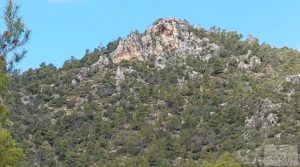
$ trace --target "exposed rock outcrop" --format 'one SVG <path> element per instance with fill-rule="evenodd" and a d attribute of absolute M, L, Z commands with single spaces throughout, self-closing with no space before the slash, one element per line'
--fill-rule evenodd
<path fill-rule="evenodd" d="M 108 65 L 110 62 L 107 56 L 100 56 L 100 57 L 97 62 L 91 65 L 91 69 L 92 71 L 98 69 L 96 68 L 101 68 Z"/>
<path fill-rule="evenodd" d="M 121 90 L 120 83 L 122 81 L 125 79 L 124 72 L 124 70 L 118 66 L 118 67 L 116 71 L 115 79 L 116 81 L 116 85 L 118 92 Z"/>
<path fill-rule="evenodd" d="M 84 80 L 84 77 L 85 79 L 88 75 L 89 70 L 90 72 L 90 68 L 88 67 L 82 67 L 78 74 L 77 73 L 77 77 L 78 77 L 80 81 Z"/>
<path fill-rule="evenodd" d="M 166 62 L 165 58 L 159 56 L 159 57 L 156 58 L 155 62 L 155 66 L 159 68 L 163 68 L 162 69 L 166 66 Z"/>
<path fill-rule="evenodd" d="M 298 75 L 290 75 L 285 78 L 286 81 L 289 82 L 290 82 L 296 85 L 300 84 L 300 74 L 296 74 Z"/>
<path fill-rule="evenodd" d="M 156 57 L 170 55 L 180 56 L 181 57 L 190 54 L 203 57 L 204 60 L 207 60 L 215 55 L 219 54 L 219 46 L 213 43 L 210 43 L 208 38 L 200 38 L 195 35 L 190 29 L 196 28 L 191 26 L 188 22 L 181 20 L 173 18 L 161 20 L 155 24 L 151 26 L 142 34 L 136 32 L 132 32 L 125 40 L 121 40 L 117 48 L 111 55 L 114 63 L 118 63 L 123 60 L 130 60 L 136 58 L 140 60 L 146 60 L 152 56 Z M 157 65 L 163 68 L 163 65 Z"/>
<path fill-rule="evenodd" d="M 259 128 L 262 135 L 267 135 L 266 131 L 271 127 L 274 126 L 278 125 L 277 124 L 278 117 L 276 113 L 279 108 L 281 108 L 281 104 L 275 104 L 269 99 L 267 98 L 263 100 L 261 105 L 259 109 L 255 114 L 250 117 L 252 118 L 246 118 L 245 122 L 245 126 L 250 129 L 252 130 L 256 128 L 256 127 Z M 247 134 L 245 139 L 247 139 L 249 134 Z"/>
<path fill-rule="evenodd" d="M 124 78 L 123 68 L 122 70 L 119 66 L 117 69 L 115 78 L 117 82 L 118 83 L 123 80 L 124 80 L 125 76 Z"/>
<path fill-rule="evenodd" d="M 261 64 L 261 60 L 257 57 L 255 56 L 251 56 L 252 51 L 250 50 L 248 50 L 247 54 L 243 55 L 238 57 L 237 61 L 239 62 L 238 67 L 239 69 L 247 71 L 251 70 L 257 66 Z"/>

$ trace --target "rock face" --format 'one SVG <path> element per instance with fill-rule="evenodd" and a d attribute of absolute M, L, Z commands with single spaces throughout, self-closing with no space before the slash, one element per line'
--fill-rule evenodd
<path fill-rule="evenodd" d="M 124 76 L 123 70 L 120 70 L 122 69 L 118 66 L 116 73 L 115 80 L 116 78 L 117 83 L 119 83 L 122 79 L 123 81 L 125 77 Z"/>
<path fill-rule="evenodd" d="M 258 57 L 254 56 L 250 57 L 252 52 L 251 50 L 248 50 L 248 53 L 246 55 L 242 55 L 237 58 L 238 63 L 239 61 L 238 67 L 239 69 L 244 70 L 246 71 L 251 70 L 257 66 L 259 66 L 261 63 L 261 61 Z"/>
<path fill-rule="evenodd" d="M 277 123 L 278 118 L 276 114 L 271 112 L 276 112 L 281 106 L 281 104 L 275 104 L 267 98 L 268 99 L 264 99 L 259 111 L 249 119 L 246 119 L 245 122 L 247 127 L 255 127 L 257 123 L 255 120 L 263 122 L 260 124 L 262 125 L 261 130 L 264 129 L 265 129 L 270 126 L 272 126 Z M 269 113 L 270 112 L 272 113 Z"/>
<path fill-rule="evenodd" d="M 206 60 L 215 55 L 219 52 L 219 46 L 213 43 L 209 43 L 209 39 L 205 38 L 200 38 L 194 35 L 194 33 L 190 30 L 196 28 L 191 26 L 188 22 L 181 20 L 173 18 L 161 20 L 155 24 L 151 26 L 142 34 L 134 32 L 128 35 L 127 39 L 120 41 L 118 46 L 116 50 L 111 54 L 114 63 L 118 63 L 123 60 L 130 60 L 136 58 L 140 60 L 146 60 L 152 56 L 156 58 L 162 59 L 161 57 L 166 55 L 170 55 L 181 56 L 191 54 L 198 56 L 202 56 Z"/>
<path fill-rule="evenodd" d="M 91 70 L 96 70 L 97 68 L 101 68 L 108 65 L 109 63 L 109 61 L 108 57 L 104 56 L 100 56 L 100 57 L 97 62 L 91 65 Z"/>
<path fill-rule="evenodd" d="M 295 74 L 297 75 L 291 75 L 286 77 L 286 81 L 289 82 L 290 82 L 296 85 L 300 84 L 300 74 Z"/>

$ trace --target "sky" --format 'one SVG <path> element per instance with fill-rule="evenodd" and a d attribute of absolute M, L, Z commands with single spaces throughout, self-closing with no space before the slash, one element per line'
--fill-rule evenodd
<path fill-rule="evenodd" d="M 21 6 L 20 13 L 28 27 L 32 30 L 32 35 L 30 41 L 24 48 L 29 51 L 24 60 L 19 64 L 16 67 L 24 71 L 30 68 L 37 68 L 42 62 L 51 63 L 59 67 L 63 65 L 64 61 L 68 59 L 72 56 L 79 59 L 84 56 L 86 49 L 92 50 L 100 46 L 106 46 L 107 43 L 119 37 L 125 38 L 131 31 L 138 30 L 142 32 L 156 20 L 159 18 L 165 18 L 174 17 L 188 20 L 192 24 L 207 28 L 215 26 L 230 31 L 236 31 L 240 33 L 244 36 L 252 35 L 260 40 L 260 42 L 265 42 L 275 47 L 288 47 L 300 50 L 300 0 L 183 0 L 97 0 L 15 0 L 15 2 Z M 0 0 L 0 8 L 4 8 L 6 0 Z M 0 31 L 4 29 L 4 22 L 0 19 Z"/>

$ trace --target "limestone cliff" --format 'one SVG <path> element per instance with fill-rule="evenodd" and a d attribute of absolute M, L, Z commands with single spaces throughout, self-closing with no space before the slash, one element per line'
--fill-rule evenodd
<path fill-rule="evenodd" d="M 118 63 L 122 60 L 130 60 L 136 58 L 140 60 L 145 60 L 152 56 L 156 57 L 156 58 L 167 55 L 183 56 L 186 55 L 191 54 L 199 56 L 206 60 L 213 56 L 217 54 L 219 50 L 219 46 L 215 44 L 210 42 L 208 38 L 200 38 L 195 35 L 191 30 L 196 28 L 191 25 L 185 21 L 173 18 L 163 19 L 158 21 L 147 29 L 142 35 L 136 32 L 132 32 L 126 39 L 120 41 L 118 46 L 116 50 L 111 54 L 114 63 Z"/>

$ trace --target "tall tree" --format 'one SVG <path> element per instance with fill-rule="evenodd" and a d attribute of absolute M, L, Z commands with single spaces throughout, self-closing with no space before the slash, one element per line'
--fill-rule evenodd
<path fill-rule="evenodd" d="M 9 130 L 5 129 L 7 120 L 6 119 L 6 111 L 4 106 L 2 103 L 2 99 L 6 92 L 6 88 L 8 81 L 8 74 L 13 68 L 15 63 L 16 63 L 23 59 L 26 53 L 25 49 L 18 53 L 18 48 L 22 47 L 29 39 L 30 35 L 30 30 L 27 30 L 24 24 L 22 18 L 18 14 L 19 6 L 14 3 L 13 0 L 8 0 L 7 4 L 4 10 L 4 16 L 3 16 L 6 28 L 0 36 L 0 98 L 1 99 L 0 106 L 0 167 L 5 167 L 14 166 L 22 161 L 23 155 L 23 151 L 21 148 L 17 148 L 15 143 L 11 136 Z"/>
<path fill-rule="evenodd" d="M 13 68 L 15 63 L 17 63 L 21 61 L 24 57 L 27 51 L 25 50 L 18 52 L 17 48 L 18 49 L 28 42 L 31 32 L 31 31 L 26 28 L 22 18 L 18 15 L 19 10 L 19 6 L 15 4 L 13 0 L 8 0 L 7 4 L 4 10 L 4 15 L 3 17 L 5 22 L 6 28 L 0 36 L 0 57 L 5 71 L 11 71 Z"/>

